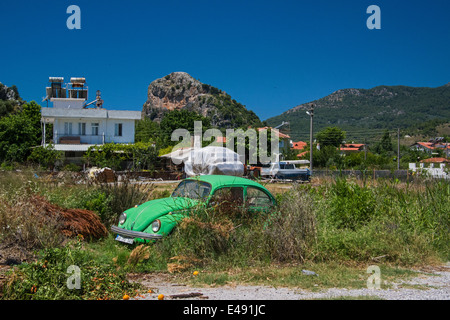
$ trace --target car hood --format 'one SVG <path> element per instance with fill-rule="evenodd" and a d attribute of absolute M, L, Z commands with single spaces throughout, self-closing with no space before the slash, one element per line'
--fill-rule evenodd
<path fill-rule="evenodd" d="M 199 203 L 199 201 L 193 199 L 181 197 L 167 197 L 169 198 L 156 199 L 142 204 L 136 207 L 126 210 L 127 218 L 124 224 L 118 226 L 128 230 L 143 231 L 156 219 L 171 212 L 186 209 L 193 207 Z"/>

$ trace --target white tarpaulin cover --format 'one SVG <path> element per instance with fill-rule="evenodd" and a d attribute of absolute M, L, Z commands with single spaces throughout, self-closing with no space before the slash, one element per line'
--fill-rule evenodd
<path fill-rule="evenodd" d="M 222 147 L 204 147 L 206 148 L 192 149 L 187 160 L 185 160 L 185 171 L 187 176 L 206 175 L 222 175 L 243 176 L 244 172 L 244 165 L 240 160 L 239 155 L 235 152 L 229 149 Z"/>

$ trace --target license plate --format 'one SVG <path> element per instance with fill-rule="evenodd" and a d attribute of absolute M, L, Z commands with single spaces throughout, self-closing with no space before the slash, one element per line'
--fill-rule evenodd
<path fill-rule="evenodd" d="M 133 244 L 134 243 L 134 239 L 132 238 L 126 238 L 119 235 L 117 235 L 115 240 L 125 243 L 129 244 Z"/>

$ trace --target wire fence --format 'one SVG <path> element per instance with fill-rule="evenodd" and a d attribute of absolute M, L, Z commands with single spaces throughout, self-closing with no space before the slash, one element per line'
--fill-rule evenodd
<path fill-rule="evenodd" d="M 378 170 L 374 169 L 362 170 L 336 170 L 320 169 L 316 169 L 312 171 L 314 177 L 331 177 L 335 178 L 340 177 L 351 177 L 360 179 L 364 179 L 371 178 L 375 180 L 380 178 L 393 179 L 398 179 L 404 181 L 412 180 L 414 178 L 408 170 Z"/>

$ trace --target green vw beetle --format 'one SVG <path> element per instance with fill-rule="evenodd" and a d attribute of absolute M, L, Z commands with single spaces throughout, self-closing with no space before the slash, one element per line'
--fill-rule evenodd
<path fill-rule="evenodd" d="M 133 208 L 128 209 L 120 215 L 118 226 L 112 226 L 111 231 L 117 234 L 116 240 L 131 244 L 136 241 L 143 242 L 162 238 L 170 233 L 176 225 L 180 221 L 188 215 L 191 208 L 198 206 L 204 206 L 209 207 L 223 205 L 229 208 L 242 208 L 250 212 L 268 211 L 277 204 L 273 195 L 262 185 L 254 181 L 239 177 L 222 175 L 205 175 L 186 179 L 180 182 L 170 197 L 149 201 Z"/>

